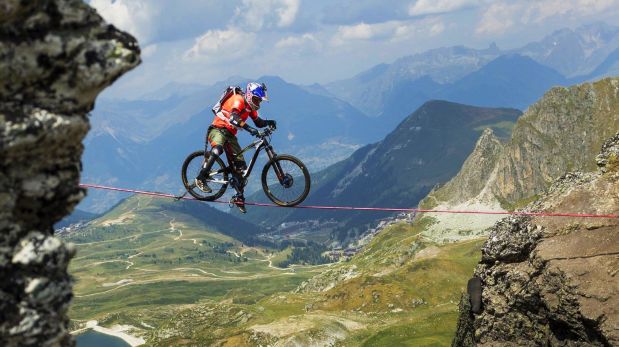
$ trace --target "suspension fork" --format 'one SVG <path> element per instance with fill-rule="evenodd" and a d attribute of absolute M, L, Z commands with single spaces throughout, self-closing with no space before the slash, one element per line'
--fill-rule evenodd
<path fill-rule="evenodd" d="M 277 177 L 281 185 L 283 182 L 285 175 L 283 170 L 280 165 L 279 161 L 276 161 L 277 155 L 273 149 L 272 146 L 268 145 L 265 149 L 269 158 L 274 164 L 273 166 Z"/>

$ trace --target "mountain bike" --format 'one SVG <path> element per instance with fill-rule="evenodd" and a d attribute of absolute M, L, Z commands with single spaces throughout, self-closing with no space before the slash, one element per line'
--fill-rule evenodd
<path fill-rule="evenodd" d="M 212 189 L 212 193 L 206 193 L 198 188 L 194 182 L 210 153 L 205 154 L 204 150 L 196 151 L 190 154 L 183 163 L 181 173 L 183 185 L 194 198 L 205 201 L 213 201 L 219 199 L 230 185 L 240 194 L 247 182 L 260 152 L 264 149 L 269 159 L 262 170 L 261 181 L 263 190 L 269 199 L 277 205 L 289 207 L 297 205 L 303 201 L 309 193 L 311 184 L 309 172 L 301 160 L 291 155 L 284 154 L 277 155 L 270 143 L 272 134 L 276 128 L 268 127 L 256 134 L 256 140 L 240 151 L 242 155 L 254 148 L 255 151 L 247 169 L 241 170 L 235 166 L 235 158 L 238 153 L 233 153 L 230 146 L 224 146 L 228 166 L 220 157 L 216 159 L 206 180 Z"/>

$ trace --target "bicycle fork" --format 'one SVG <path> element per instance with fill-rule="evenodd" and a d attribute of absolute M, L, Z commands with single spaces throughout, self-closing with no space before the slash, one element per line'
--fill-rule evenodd
<path fill-rule="evenodd" d="M 274 164 L 273 166 L 277 177 L 280 184 L 284 185 L 285 175 L 283 170 L 280 165 L 279 161 L 276 161 L 277 155 L 274 151 L 272 147 L 270 145 L 266 147 L 266 151 L 269 158 Z"/>

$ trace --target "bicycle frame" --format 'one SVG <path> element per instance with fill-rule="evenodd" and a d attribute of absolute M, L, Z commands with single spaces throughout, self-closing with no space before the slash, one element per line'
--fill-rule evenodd
<path fill-rule="evenodd" d="M 247 168 L 239 178 L 246 179 L 250 176 L 258 157 L 259 153 L 263 150 L 265 150 L 270 160 L 276 159 L 277 155 L 267 139 L 269 133 L 266 135 L 262 136 L 241 150 L 241 152 L 235 155 L 228 146 L 224 146 L 224 151 L 226 154 L 227 166 L 222 169 L 227 171 L 234 177 L 238 177 L 238 172 L 235 163 L 234 157 L 237 155 L 242 155 L 253 148 L 256 149 Z M 283 183 L 284 176 L 283 171 L 278 161 L 274 163 L 276 174 L 280 183 Z M 231 183 L 230 180 L 212 180 L 213 183 L 227 184 Z"/>

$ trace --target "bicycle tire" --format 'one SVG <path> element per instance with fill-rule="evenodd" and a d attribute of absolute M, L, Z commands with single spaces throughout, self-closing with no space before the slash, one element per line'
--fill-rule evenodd
<path fill-rule="evenodd" d="M 279 155 L 267 163 L 263 169 L 261 178 L 263 190 L 269 199 L 277 205 L 287 207 L 295 206 L 303 202 L 308 195 L 311 187 L 311 180 L 310 175 L 305 165 L 297 158 L 291 155 Z M 284 174 L 290 177 L 292 182 L 290 187 L 286 187 L 277 180 L 272 180 L 273 182 L 268 182 L 269 171 L 275 174 L 275 169 L 273 169 L 277 163 L 284 170 Z M 281 189 L 282 187 L 284 192 L 293 192 L 288 190 L 293 186 L 295 181 L 302 177 L 304 181 L 299 185 L 302 190 L 299 194 L 291 193 L 293 198 L 284 198 L 275 193 L 276 188 Z M 299 169 L 300 174 L 293 173 L 295 176 L 289 173 L 290 169 L 283 168 L 283 163 L 290 163 L 292 169 Z M 288 164 L 284 166 L 288 167 Z"/>
<path fill-rule="evenodd" d="M 201 167 L 204 162 L 204 150 L 196 151 L 190 154 L 185 160 L 182 166 L 181 172 L 181 176 L 184 187 L 186 188 L 190 195 L 199 200 L 206 201 L 212 201 L 221 197 L 226 191 L 228 184 L 226 183 L 220 185 L 219 189 L 215 189 L 212 187 L 214 193 L 205 193 L 195 186 L 194 180 L 197 176 Z M 228 173 L 224 164 L 221 158 L 216 158 L 211 172 L 215 171 L 219 173 L 223 181 L 228 181 Z M 198 159 L 199 166 L 191 171 L 195 171 L 188 176 L 187 170 L 191 164 L 195 163 Z"/>

